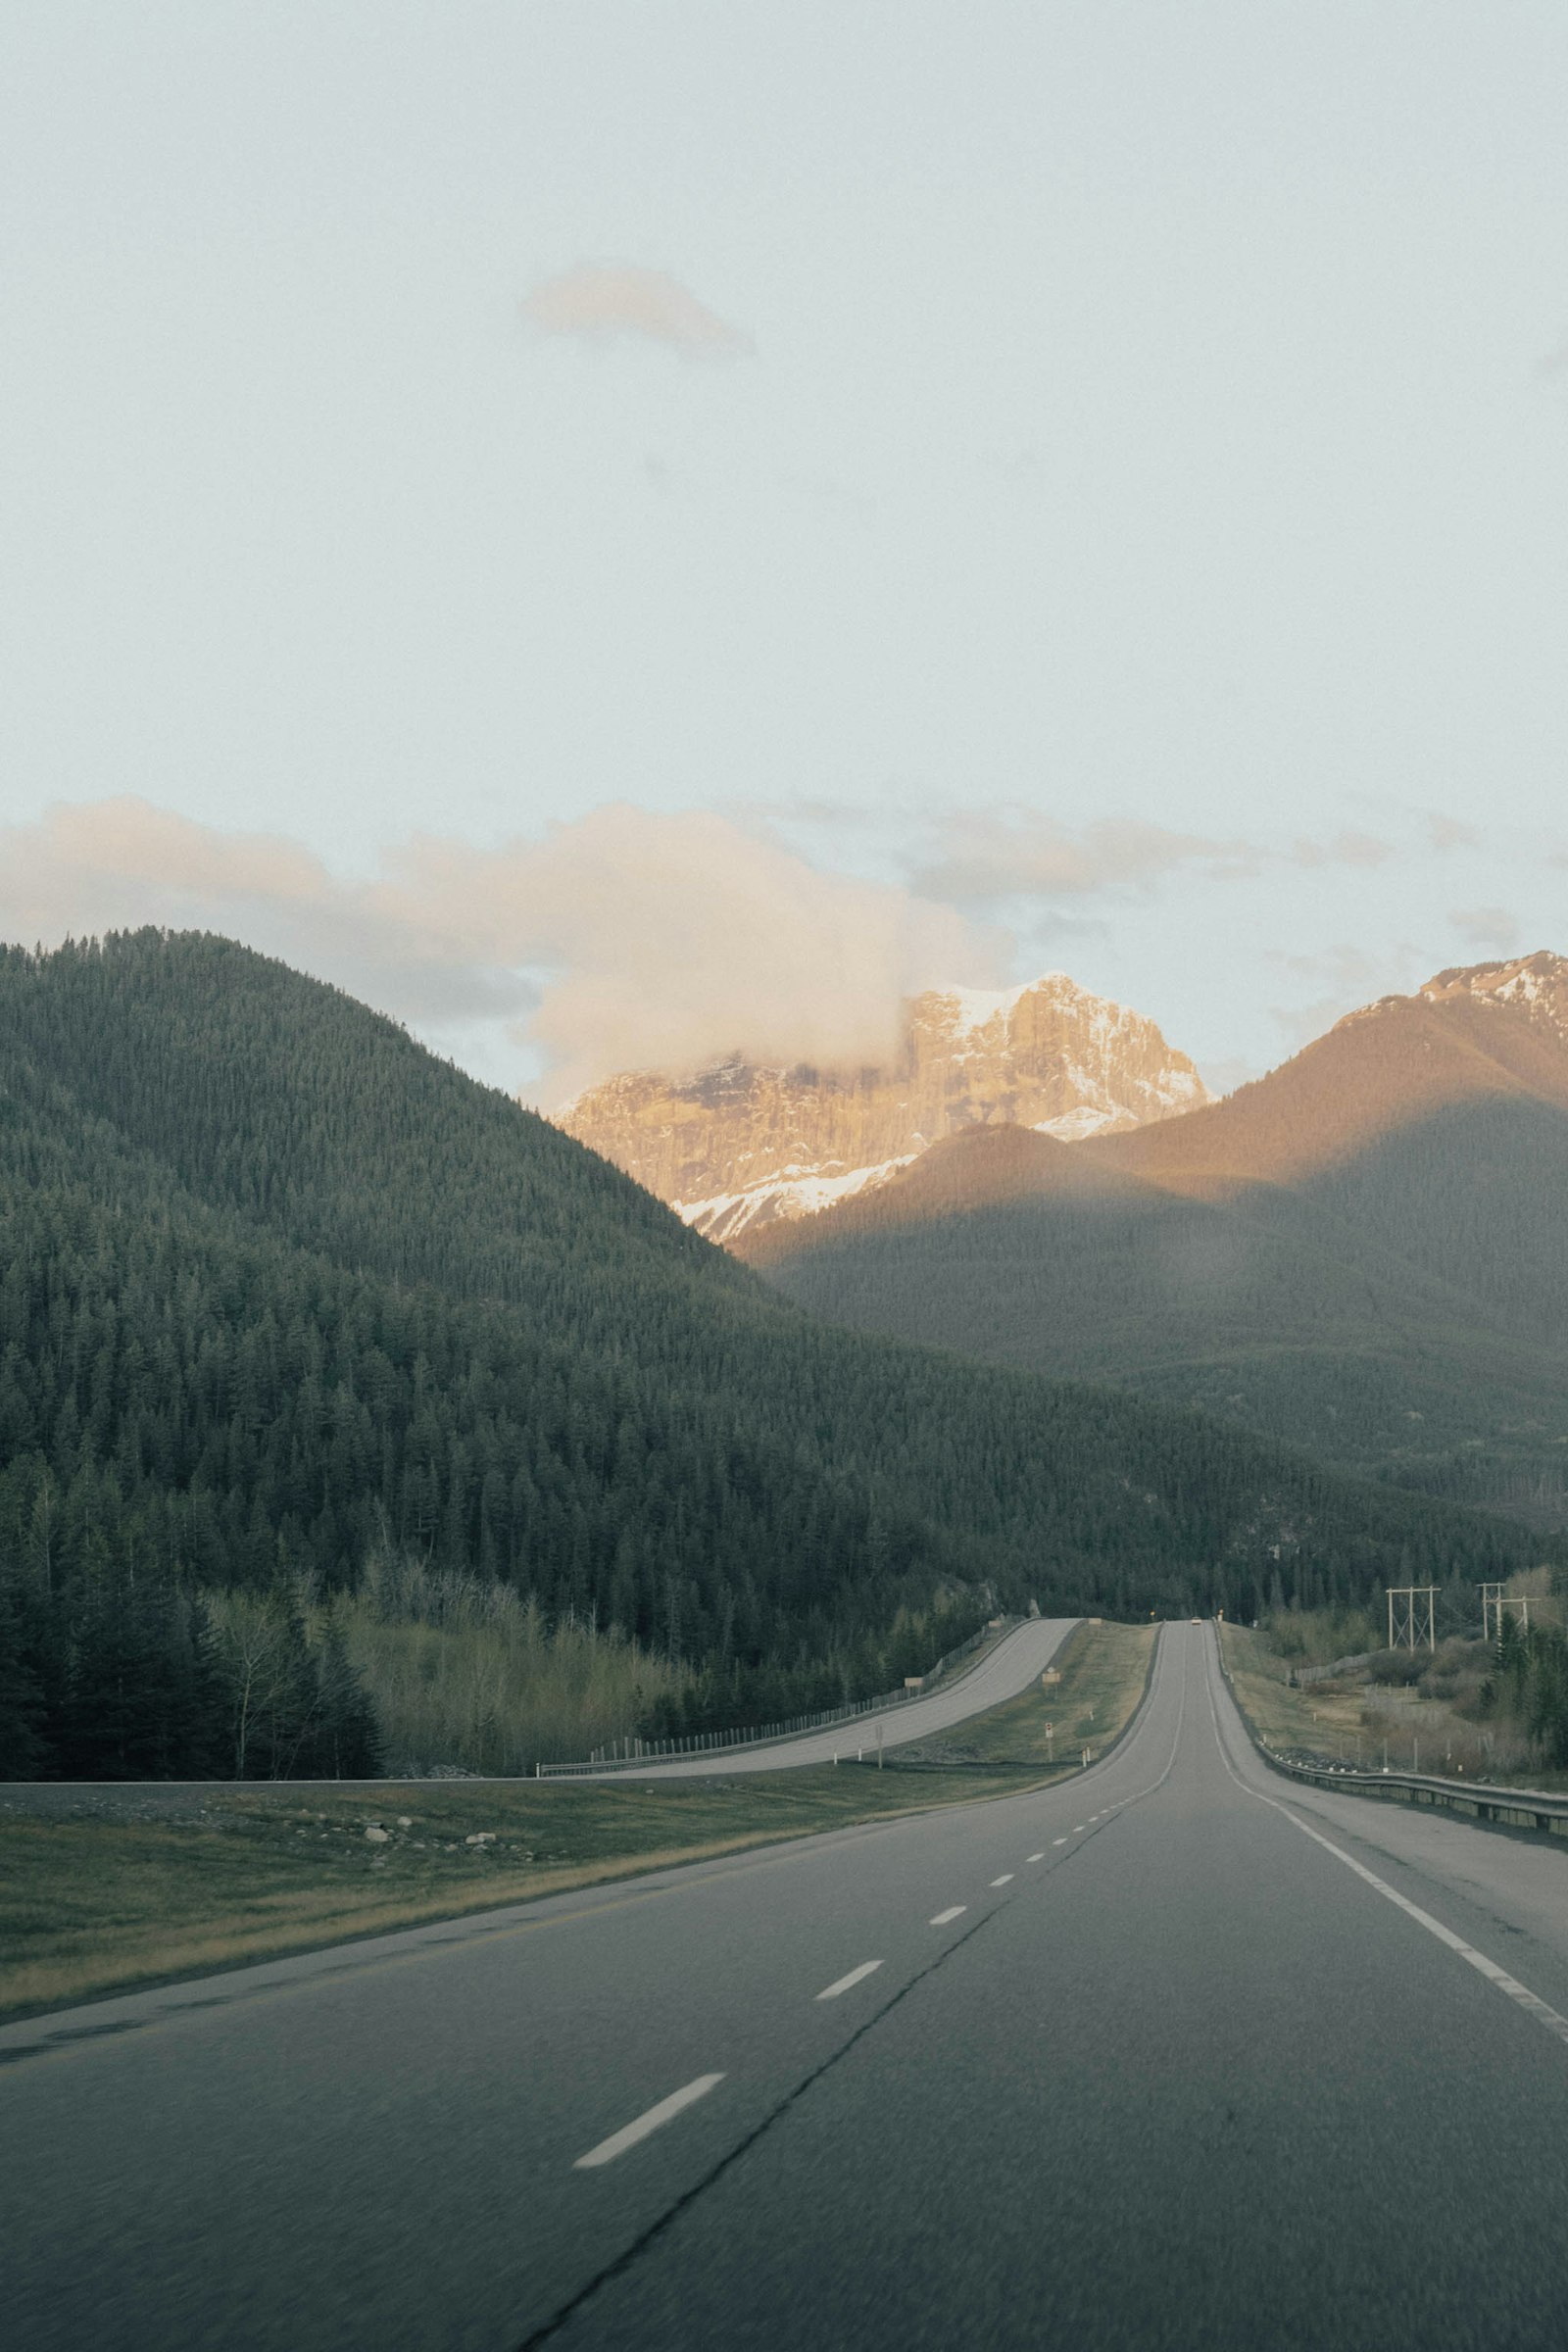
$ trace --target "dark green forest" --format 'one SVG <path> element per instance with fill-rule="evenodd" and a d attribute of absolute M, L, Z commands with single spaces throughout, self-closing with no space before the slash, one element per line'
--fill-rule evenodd
<path fill-rule="evenodd" d="M 378 1755 L 374 1708 L 333 1626 L 332 1597 L 359 1590 L 372 1554 L 515 1590 L 559 1623 L 602 1628 L 688 1670 L 640 1729 L 671 1730 L 764 1718 L 882 1688 L 897 1627 L 918 1617 L 940 1648 L 999 1606 L 1110 1613 L 1257 1612 L 1274 1579 L 1305 1605 L 1348 1604 L 1392 1577 L 1505 1576 L 1542 1553 L 1519 1527 L 1328 1473 L 1303 1454 L 1119 1393 L 1055 1383 L 825 1327 L 776 1295 L 601 1159 L 343 995 L 224 940 L 142 931 L 41 956 L 0 950 L 0 1773 L 88 1776 L 368 1770 Z M 274 1660 L 264 1720 L 246 1721 L 237 1653 L 213 1639 L 214 1597 L 239 1591 L 268 1609 Z"/>

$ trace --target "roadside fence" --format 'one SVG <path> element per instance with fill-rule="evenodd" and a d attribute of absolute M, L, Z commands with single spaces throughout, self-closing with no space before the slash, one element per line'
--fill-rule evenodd
<path fill-rule="evenodd" d="M 992 1638 L 1027 1622 L 1021 1618 L 997 1618 L 982 1626 L 974 1635 L 939 1658 L 913 1688 L 906 1687 L 866 1699 L 759 1727 L 737 1727 L 659 1740 L 643 1740 L 630 1736 L 596 1751 L 588 1760 L 535 1764 L 536 1779 L 634 1771 L 652 1761 L 706 1754 L 719 1756 L 903 1708 L 929 1695 L 935 1681 Z"/>
<path fill-rule="evenodd" d="M 1286 1678 L 1287 1687 L 1304 1688 L 1368 1667 L 1383 1653 L 1375 1651 L 1341 1658 L 1324 1664 L 1288 1667 Z"/>

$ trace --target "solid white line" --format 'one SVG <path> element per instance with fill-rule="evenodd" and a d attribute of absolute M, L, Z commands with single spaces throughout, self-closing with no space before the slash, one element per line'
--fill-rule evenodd
<path fill-rule="evenodd" d="M 1234 1769 L 1221 1734 L 1210 1678 L 1207 1687 L 1212 1721 L 1223 1765 L 1235 1784 L 1245 1793 L 1282 1813 L 1287 1820 L 1480 1974 L 1562 2042 L 1568 2045 L 1568 2020 L 1495 1963 L 1310 1826 L 1293 1808 L 1250 1787 Z"/>
<path fill-rule="evenodd" d="M 597 2145 L 575 2161 L 573 2169 L 595 2169 L 611 2162 L 671 2120 L 687 2107 L 707 2094 L 724 2079 L 722 2074 L 714 2073 L 699 2077 L 647 2111 L 640 2117 Z"/>
<path fill-rule="evenodd" d="M 814 1996 L 819 2002 L 836 1998 L 865 1979 L 883 1965 L 880 1959 L 863 1963 Z"/>
<path fill-rule="evenodd" d="M 1045 1858 L 1044 1852 L 1037 1852 L 1027 1857 L 1027 1861 L 1032 1864 L 1037 1863 Z"/>
<path fill-rule="evenodd" d="M 967 1907 L 963 1905 L 955 1905 L 932 1918 L 928 1924 L 934 1927 L 946 1925 L 960 1916 Z"/>
<path fill-rule="evenodd" d="M 991 1882 L 992 1887 L 1000 1887 L 1011 1882 L 1015 1874 L 1009 1873 L 1003 1875 Z"/>

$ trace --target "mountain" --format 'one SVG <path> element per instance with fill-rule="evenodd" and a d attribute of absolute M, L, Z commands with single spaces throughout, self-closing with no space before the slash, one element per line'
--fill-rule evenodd
<path fill-rule="evenodd" d="M 867 1200 L 747 1241 L 745 1251 L 790 1297 L 843 1322 L 1062 1376 L 1108 1380 L 1311 1446 L 1338 1462 L 1437 1492 L 1524 1510 L 1548 1525 L 1568 1522 L 1568 1231 L 1560 1211 L 1568 1173 L 1568 961 L 1544 953 L 1439 974 L 1421 990 L 1357 1010 L 1271 1075 L 1185 1117 L 1068 1148 L 1019 1131 L 956 1137 Z"/>
<path fill-rule="evenodd" d="M 1129 1612 L 1258 1607 L 1275 1583 L 1311 1602 L 1354 1600 L 1393 1575 L 1504 1576 L 1538 1555 L 1523 1530 L 1325 1473 L 1300 1453 L 1135 1397 L 1054 1383 L 828 1328 L 790 1304 L 603 1160 L 338 992 L 220 939 L 143 932 L 41 955 L 0 954 L 0 1770 L 195 1771 L 211 1768 L 212 1660 L 202 1630 L 206 1594 L 351 1593 L 379 1560 L 523 1594 L 554 1623 L 610 1629 L 689 1673 L 672 1730 L 765 1718 L 881 1688 L 902 1642 L 932 1654 L 997 1605 Z M 318 1680 L 343 1686 L 323 1756 L 353 1754 L 354 1695 L 324 1654 Z"/>
<path fill-rule="evenodd" d="M 720 1242 L 778 1219 L 805 1216 L 876 1188 L 952 1133 L 1000 1119 L 1063 1139 L 1116 1133 L 1190 1110 L 1209 1099 L 1192 1062 L 1168 1047 L 1152 1021 L 1078 988 L 1065 974 L 1053 973 L 1006 992 L 932 991 L 909 1001 L 903 1056 L 895 1067 L 836 1074 L 808 1068 L 759 1067 L 733 1057 L 683 1081 L 657 1073 L 623 1074 L 590 1090 L 557 1114 L 560 1125 L 670 1203 L 696 1229 Z"/>

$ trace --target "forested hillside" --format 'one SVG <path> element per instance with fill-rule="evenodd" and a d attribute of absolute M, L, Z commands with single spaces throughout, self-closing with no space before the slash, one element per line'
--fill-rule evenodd
<path fill-rule="evenodd" d="M 377 1732 L 329 1603 L 389 1559 L 530 1597 L 549 1620 L 620 1640 L 680 1670 L 656 1703 L 697 1722 L 746 1719 L 877 1686 L 916 1619 L 933 1650 L 997 1603 L 1131 1612 L 1219 1604 L 1250 1613 L 1276 1582 L 1311 1600 L 1348 1598 L 1391 1574 L 1507 1574 L 1536 1549 L 1518 1530 L 1327 1476 L 1305 1459 L 1184 1414 L 828 1330 L 784 1302 L 603 1161 L 340 994 L 221 940 L 144 933 L 45 956 L 0 953 L 0 1771 L 346 1770 L 374 1753 Z M 295 1681 L 252 1744 L 234 1734 L 244 1626 L 268 1610 Z"/>

